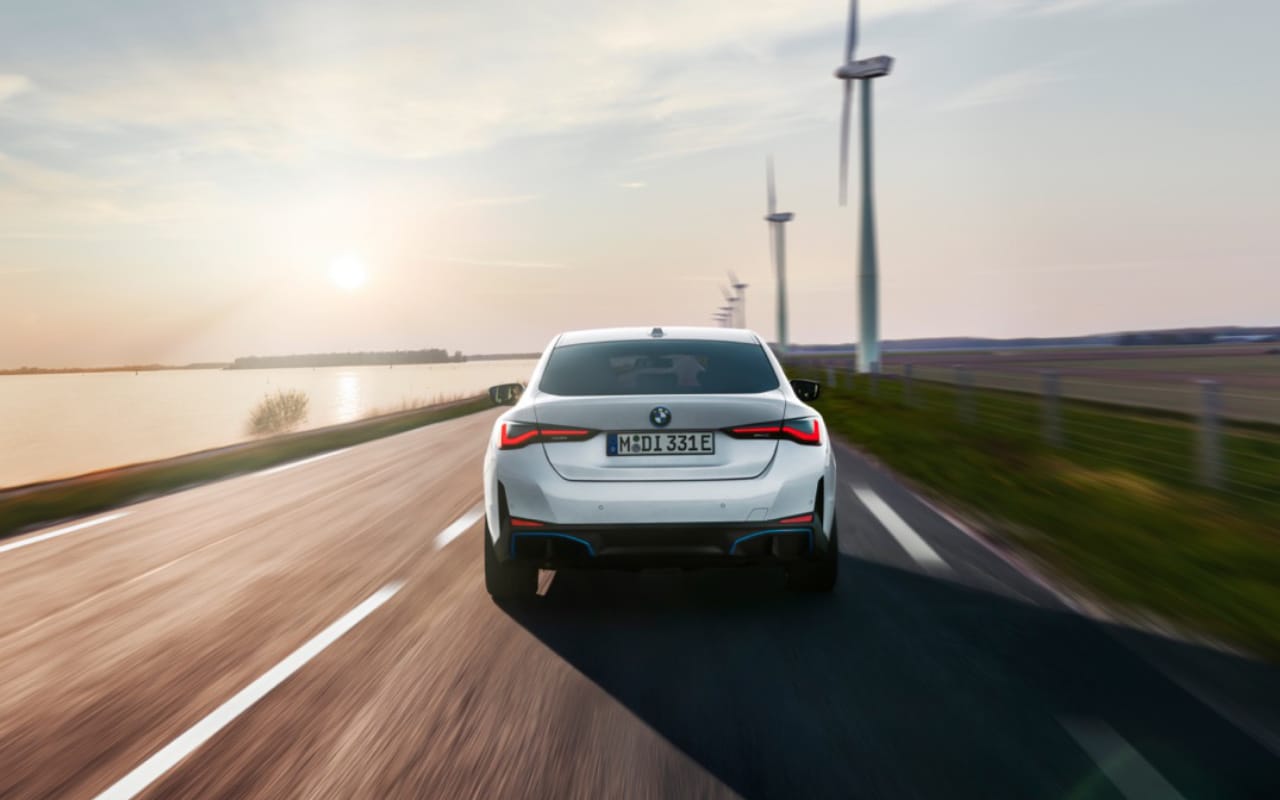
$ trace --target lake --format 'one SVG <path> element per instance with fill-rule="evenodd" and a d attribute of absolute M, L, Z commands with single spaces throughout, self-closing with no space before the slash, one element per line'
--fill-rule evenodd
<path fill-rule="evenodd" d="M 535 360 L 412 365 L 238 370 L 181 370 L 0 376 L 0 488 L 171 456 L 248 440 L 247 424 L 251 410 L 267 394 L 296 388 L 309 396 L 309 417 L 303 428 L 320 427 L 485 391 L 492 384 L 529 379 Z"/>

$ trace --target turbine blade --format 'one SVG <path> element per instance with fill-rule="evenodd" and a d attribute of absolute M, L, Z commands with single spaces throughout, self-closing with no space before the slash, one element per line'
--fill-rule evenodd
<path fill-rule="evenodd" d="M 847 33 L 844 56 L 845 63 L 853 61 L 853 56 L 857 46 L 858 4 L 857 0 L 851 0 Z"/>
<path fill-rule="evenodd" d="M 846 80 L 844 84 L 843 107 L 841 122 L 839 174 L 839 204 L 844 207 L 847 202 L 851 118 L 852 108 L 852 99 L 854 84 L 853 80 Z"/>
<path fill-rule="evenodd" d="M 767 158 L 767 209 L 769 214 L 776 213 L 776 194 L 773 162 L 772 155 Z"/>

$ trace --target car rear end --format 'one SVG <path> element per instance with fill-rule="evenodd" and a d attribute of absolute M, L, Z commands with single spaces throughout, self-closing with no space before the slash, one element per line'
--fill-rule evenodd
<path fill-rule="evenodd" d="M 820 559 L 829 551 L 833 507 L 834 463 L 821 416 L 797 397 L 770 351 L 755 333 L 696 328 L 597 331 L 561 335 L 545 352 L 519 402 L 496 422 L 485 464 L 487 518 L 495 557 L 500 561 L 549 568 L 703 566 Z"/>

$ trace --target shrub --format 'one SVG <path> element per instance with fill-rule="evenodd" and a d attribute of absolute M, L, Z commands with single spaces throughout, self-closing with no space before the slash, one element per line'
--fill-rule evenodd
<path fill-rule="evenodd" d="M 287 432 L 293 430 L 306 420 L 308 415 L 309 399 L 305 393 L 297 390 L 279 390 L 273 395 L 267 395 L 251 412 L 249 423 L 249 432 L 256 437 Z"/>

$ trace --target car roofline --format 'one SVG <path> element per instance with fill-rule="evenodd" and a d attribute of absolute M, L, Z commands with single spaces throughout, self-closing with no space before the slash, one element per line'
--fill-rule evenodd
<path fill-rule="evenodd" d="M 730 329 L 715 327 L 683 326 L 650 326 L 646 327 L 624 327 L 574 330 L 561 333 L 555 341 L 555 347 L 586 343 L 651 340 L 683 340 L 720 341 L 764 345 L 764 340 L 756 333 L 747 329 Z"/>

